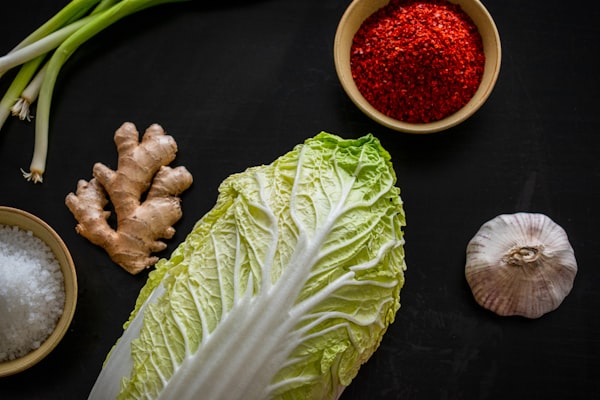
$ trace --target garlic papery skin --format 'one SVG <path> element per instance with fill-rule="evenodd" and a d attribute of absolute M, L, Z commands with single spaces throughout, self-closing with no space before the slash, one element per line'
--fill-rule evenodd
<path fill-rule="evenodd" d="M 500 215 L 485 223 L 467 245 L 466 254 L 465 276 L 475 299 L 479 305 L 502 316 L 518 315 L 528 318 L 537 318 L 557 308 L 571 291 L 577 270 L 575 255 L 565 230 L 543 213 L 522 213 Z"/>

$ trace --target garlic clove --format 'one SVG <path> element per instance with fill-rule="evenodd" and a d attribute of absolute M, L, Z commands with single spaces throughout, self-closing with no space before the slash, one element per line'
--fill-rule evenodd
<path fill-rule="evenodd" d="M 465 276 L 477 303 L 483 307 L 503 316 L 517 315 L 529 318 L 537 318 L 557 308 L 572 289 L 574 279 L 577 272 L 577 265 L 573 249 L 563 228 L 542 213 L 522 213 L 500 215 L 482 225 L 479 230 L 467 245 L 466 255 Z"/>

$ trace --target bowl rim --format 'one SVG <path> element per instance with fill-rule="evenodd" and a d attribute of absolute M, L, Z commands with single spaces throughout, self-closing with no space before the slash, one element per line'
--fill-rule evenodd
<path fill-rule="evenodd" d="M 348 49 L 356 32 L 365 20 L 358 22 L 354 19 L 356 13 L 365 13 L 365 8 L 373 10 L 366 16 L 389 4 L 391 0 L 353 0 L 342 15 L 337 27 L 334 39 L 334 61 L 336 72 L 343 89 L 354 104 L 365 114 L 380 124 L 394 130 L 407 133 L 424 134 L 442 131 L 457 125 L 470 117 L 486 102 L 494 88 L 498 78 L 501 64 L 502 50 L 498 29 L 490 13 L 480 0 L 446 0 L 451 3 L 460 5 L 463 10 L 475 23 L 482 38 L 486 58 L 484 68 L 484 74 L 478 89 L 468 103 L 459 110 L 443 119 L 427 123 L 409 123 L 392 118 L 382 113 L 367 102 L 356 86 L 350 70 L 350 54 Z M 484 37 L 481 31 L 481 25 L 476 21 L 487 21 L 489 31 L 491 34 Z"/>
<path fill-rule="evenodd" d="M 52 227 L 40 218 L 24 210 L 8 206 L 0 206 L 0 225 L 7 226 L 17 226 L 22 229 L 31 231 L 37 237 L 45 242 L 52 250 L 60 265 L 64 277 L 65 293 L 65 303 L 63 311 L 53 331 L 40 347 L 17 359 L 0 362 L 0 377 L 12 375 L 23 371 L 38 363 L 48 355 L 59 343 L 66 333 L 73 319 L 77 303 L 78 284 L 75 266 L 71 255 L 64 241 Z"/>

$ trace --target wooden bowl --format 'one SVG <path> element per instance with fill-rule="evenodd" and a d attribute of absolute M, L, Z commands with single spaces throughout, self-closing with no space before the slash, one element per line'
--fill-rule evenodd
<path fill-rule="evenodd" d="M 58 344 L 62 340 L 70 325 L 75 311 L 77 300 L 77 280 L 75 267 L 69 251 L 59 235 L 47 224 L 39 218 L 31 214 L 21 210 L 9 207 L 0 206 L 0 225 L 9 226 L 17 226 L 23 230 L 30 231 L 50 247 L 57 259 L 64 277 L 65 303 L 63 312 L 54 330 L 41 346 L 18 359 L 0 362 L 0 377 L 16 374 L 33 366 L 46 357 Z"/>
<path fill-rule="evenodd" d="M 498 31 L 490 14 L 479 0 L 449 0 L 449 2 L 460 5 L 463 11 L 470 16 L 477 27 L 482 38 L 485 57 L 484 71 L 479 88 L 469 102 L 458 111 L 440 120 L 428 123 L 411 123 L 400 121 L 385 115 L 368 103 L 357 88 L 351 73 L 350 60 L 350 52 L 354 36 L 367 17 L 388 4 L 390 0 L 354 0 L 346 10 L 341 19 L 337 28 L 334 41 L 334 61 L 337 74 L 343 88 L 354 104 L 369 117 L 384 126 L 401 132 L 421 134 L 441 131 L 459 124 L 475 113 L 485 102 L 494 88 L 499 73 L 501 61 L 501 46 Z"/>

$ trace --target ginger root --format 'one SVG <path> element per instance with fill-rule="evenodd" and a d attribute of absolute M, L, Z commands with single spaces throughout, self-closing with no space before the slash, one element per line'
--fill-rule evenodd
<path fill-rule="evenodd" d="M 78 222 L 75 231 L 93 243 L 104 248 L 113 261 L 133 275 L 157 263 L 158 257 L 151 254 L 164 250 L 168 245 L 159 239 L 170 239 L 175 233 L 173 226 L 182 216 L 179 195 L 192 185 L 192 176 L 184 166 L 173 168 L 168 166 L 175 158 L 177 147 L 175 140 L 165 132 L 161 126 L 154 124 L 146 130 L 140 143 L 139 134 L 134 124 L 126 122 L 115 133 L 114 139 L 118 153 L 118 162 L 117 169 L 113 170 L 101 163 L 96 163 L 93 168 L 93 178 L 88 182 L 80 180 L 77 185 L 76 194 L 70 193 L 66 196 L 65 203 Z M 110 198 L 116 217 L 116 229 L 110 226 L 108 219 L 111 213 L 104 209 Z"/>

